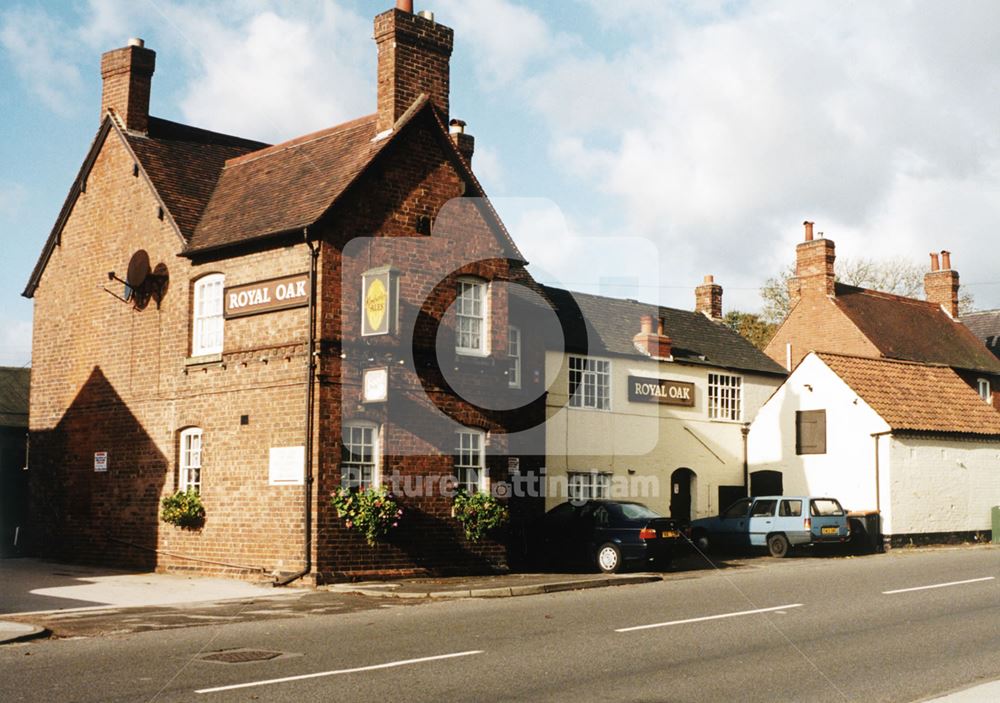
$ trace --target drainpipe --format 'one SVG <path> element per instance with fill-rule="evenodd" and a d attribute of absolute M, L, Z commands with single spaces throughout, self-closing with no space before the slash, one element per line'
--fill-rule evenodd
<path fill-rule="evenodd" d="M 305 448 L 304 513 L 304 569 L 289 576 L 275 580 L 273 586 L 284 586 L 309 574 L 312 569 L 311 551 L 312 547 L 311 531 L 312 527 L 312 500 L 313 474 L 312 470 L 313 458 L 313 420 L 314 390 L 316 371 L 316 323 L 315 319 L 317 278 L 317 264 L 320 250 L 318 244 L 310 240 L 308 227 L 303 228 L 304 240 L 310 251 L 309 287 L 310 287 L 308 310 L 309 325 L 307 355 L 305 420 Z"/>
<path fill-rule="evenodd" d="M 742 443 L 743 478 L 745 493 L 748 498 L 750 495 L 749 473 L 748 456 L 748 436 L 750 429 L 749 423 L 743 423 L 741 427 Z"/>
<path fill-rule="evenodd" d="M 876 504 L 876 510 L 881 514 L 880 497 L 880 469 L 879 446 L 879 439 L 883 436 L 890 435 L 892 431 L 884 431 L 870 434 L 874 440 L 874 453 L 875 486 Z"/>

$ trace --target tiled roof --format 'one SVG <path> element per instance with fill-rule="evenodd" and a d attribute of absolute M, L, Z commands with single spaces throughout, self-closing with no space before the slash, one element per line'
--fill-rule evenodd
<path fill-rule="evenodd" d="M 894 431 L 937 432 L 982 435 L 1000 435 L 1000 413 L 987 403 L 948 366 L 840 355 L 820 352 L 816 355 L 889 424 Z"/>
<path fill-rule="evenodd" d="M 1000 309 L 970 313 L 961 317 L 961 321 L 976 337 L 980 339 L 995 356 L 1000 357 Z"/>
<path fill-rule="evenodd" d="M 226 160 L 265 148 L 266 144 L 199 129 L 150 116 L 148 135 L 122 131 L 126 139 L 185 238 L 190 240 L 215 188 Z"/>
<path fill-rule="evenodd" d="M 190 251 L 203 250 L 304 227 L 315 222 L 390 140 L 386 138 L 375 141 L 375 114 L 230 160 L 223 169 L 218 185 L 191 241 Z"/>
<path fill-rule="evenodd" d="M 957 368 L 1000 374 L 1000 362 L 968 328 L 945 313 L 937 304 L 870 290 L 837 284 L 835 303 L 886 358 L 945 365 Z"/>
<path fill-rule="evenodd" d="M 0 427 L 28 427 L 30 373 L 30 368 L 0 367 Z"/>
<path fill-rule="evenodd" d="M 729 327 L 711 320 L 702 313 L 657 306 L 626 299 L 612 298 L 568 291 L 543 285 L 542 290 L 551 302 L 566 329 L 566 350 L 597 355 L 604 354 L 648 358 L 636 349 L 632 340 L 640 330 L 640 319 L 643 315 L 664 318 L 665 333 L 672 339 L 672 355 L 675 361 L 732 369 L 786 376 L 785 370 Z"/>

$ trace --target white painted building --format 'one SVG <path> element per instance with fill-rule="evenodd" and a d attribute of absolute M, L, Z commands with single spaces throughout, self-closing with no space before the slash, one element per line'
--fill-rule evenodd
<path fill-rule="evenodd" d="M 880 510 L 883 534 L 897 545 L 915 541 L 938 541 L 954 537 L 975 538 L 990 530 L 990 508 L 1000 504 L 1000 414 L 948 366 L 824 353 L 809 353 L 757 414 L 748 436 L 748 457 L 751 471 L 780 471 L 783 493 L 834 496 L 849 510 Z"/>
<path fill-rule="evenodd" d="M 713 288 L 716 305 L 705 313 L 664 308 L 642 303 L 544 288 L 562 323 L 565 343 L 547 345 L 545 362 L 546 404 L 546 509 L 570 498 L 606 497 L 635 498 L 664 514 L 688 520 L 712 514 L 746 493 L 745 429 L 763 403 L 784 380 L 785 371 L 721 321 L 721 288 L 710 281 L 698 289 Z"/>

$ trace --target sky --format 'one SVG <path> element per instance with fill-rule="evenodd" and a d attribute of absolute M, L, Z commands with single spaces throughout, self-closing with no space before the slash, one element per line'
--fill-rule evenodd
<path fill-rule="evenodd" d="M 837 243 L 838 257 L 904 258 L 925 265 L 929 252 L 947 249 L 978 309 L 1000 308 L 1000 271 L 996 228 L 1000 220 L 1000 4 L 989 0 L 856 2 L 572 0 L 416 0 L 455 32 L 450 110 L 476 138 L 475 170 L 540 282 L 691 309 L 696 285 L 709 273 L 725 288 L 724 309 L 759 310 L 761 283 L 792 262 L 804 219 Z M 375 111 L 375 55 L 371 20 L 393 0 L 221 0 L 211 3 L 182 0 L 6 0 L 0 8 L 0 236 L 3 242 L 0 283 L 0 365 L 30 364 L 31 303 L 20 295 L 100 123 L 100 54 L 139 36 L 157 53 L 150 112 L 160 117 L 269 142 L 281 141 Z"/>

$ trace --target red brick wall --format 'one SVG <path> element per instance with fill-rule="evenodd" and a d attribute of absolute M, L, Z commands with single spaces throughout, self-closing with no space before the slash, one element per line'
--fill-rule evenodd
<path fill-rule="evenodd" d="M 822 292 L 813 290 L 804 290 L 801 298 L 791 311 L 764 350 L 767 355 L 782 366 L 786 365 L 786 344 L 792 343 L 791 368 L 795 367 L 809 351 L 822 351 L 876 357 L 880 355 L 878 350 L 837 307 L 833 300 Z"/>

